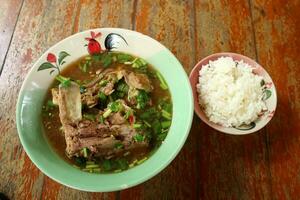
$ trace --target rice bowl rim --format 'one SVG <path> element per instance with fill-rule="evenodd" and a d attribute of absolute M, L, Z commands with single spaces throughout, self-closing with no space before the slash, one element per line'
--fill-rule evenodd
<path fill-rule="evenodd" d="M 198 117 L 205 123 L 211 127 L 216 130 L 227 134 L 238 135 L 244 135 L 256 132 L 264 127 L 270 122 L 274 115 L 276 110 L 277 104 L 277 94 L 275 86 L 273 81 L 267 71 L 259 64 L 254 60 L 246 56 L 240 54 L 229 52 L 221 52 L 219 53 L 212 54 L 202 59 L 195 65 L 190 74 L 189 77 L 193 92 L 194 100 L 194 110 Z M 201 107 L 199 103 L 197 88 L 197 84 L 199 83 L 199 72 L 203 66 L 209 63 L 209 61 L 214 61 L 221 57 L 231 57 L 235 60 L 242 60 L 246 63 L 250 65 L 258 73 L 254 73 L 263 77 L 266 82 L 270 82 L 272 86 L 269 90 L 271 91 L 271 96 L 267 101 L 266 99 L 266 104 L 270 112 L 271 113 L 267 113 L 267 116 L 264 116 L 255 121 L 255 127 L 251 129 L 247 130 L 240 130 L 233 127 L 225 127 L 221 125 L 214 123 L 209 120 L 204 112 Z"/>

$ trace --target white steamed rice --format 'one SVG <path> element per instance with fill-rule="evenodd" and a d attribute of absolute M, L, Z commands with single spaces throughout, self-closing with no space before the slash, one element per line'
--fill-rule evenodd
<path fill-rule="evenodd" d="M 221 57 L 214 61 L 209 61 L 209 64 L 202 66 L 202 68 L 199 72 L 199 84 L 197 84 L 197 90 L 199 94 L 199 102 L 209 120 L 215 123 L 220 124 L 226 127 L 237 127 L 244 124 L 249 124 L 257 119 L 259 114 L 266 109 L 265 103 L 262 99 L 263 95 L 263 87 L 261 84 L 263 77 L 253 74 L 250 66 L 242 61 L 235 61 L 230 57 Z"/>

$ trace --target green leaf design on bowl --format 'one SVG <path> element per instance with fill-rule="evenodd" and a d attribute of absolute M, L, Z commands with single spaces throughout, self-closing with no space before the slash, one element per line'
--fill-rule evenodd
<path fill-rule="evenodd" d="M 263 94 L 263 98 L 262 98 L 264 101 L 268 99 L 269 99 L 272 94 L 271 90 L 265 89 L 267 90 L 264 90 Z"/>
<path fill-rule="evenodd" d="M 69 56 L 71 55 L 64 51 L 61 51 L 59 54 L 59 55 L 58 61 L 59 65 L 65 64 L 61 62 L 63 61 L 65 57 Z"/>
<path fill-rule="evenodd" d="M 252 122 L 248 125 L 245 124 L 238 127 L 234 127 L 235 129 L 242 130 L 248 130 L 253 129 L 256 125 L 256 123 L 254 122 Z"/>
<path fill-rule="evenodd" d="M 50 71 L 50 76 L 56 69 L 59 75 L 60 73 L 60 69 L 61 65 L 65 64 L 66 62 L 63 60 L 68 56 L 70 56 L 70 54 L 65 51 L 61 51 L 59 54 L 58 59 L 58 63 L 57 63 L 55 54 L 51 53 L 48 53 L 47 60 L 49 62 L 44 62 L 44 63 L 40 65 L 37 71 L 45 70 L 46 69 L 50 69 L 52 68 L 55 69 Z"/>
<path fill-rule="evenodd" d="M 41 64 L 39 68 L 38 67 L 38 71 L 39 71 L 52 68 L 56 68 L 54 65 L 48 62 L 44 62 L 46 63 Z"/>

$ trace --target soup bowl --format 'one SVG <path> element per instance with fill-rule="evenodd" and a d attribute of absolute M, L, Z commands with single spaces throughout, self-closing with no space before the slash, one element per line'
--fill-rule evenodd
<path fill-rule="evenodd" d="M 37 60 L 28 74 L 23 84 L 19 94 L 16 113 L 17 127 L 20 140 L 27 154 L 35 165 L 45 174 L 54 180 L 62 184 L 79 190 L 105 192 L 125 189 L 146 181 L 160 172 L 174 159 L 182 147 L 188 135 L 191 126 L 193 115 L 193 97 L 188 78 L 182 66 L 171 52 L 165 47 L 157 41 L 143 34 L 130 30 L 114 28 L 99 28 L 78 33 L 67 38 L 61 41 L 50 48 Z M 173 104 L 173 113 L 172 124 L 168 134 L 163 143 L 154 154 L 141 164 L 125 171 L 117 173 L 95 174 L 84 172 L 74 167 L 58 155 L 47 140 L 41 118 L 42 106 L 48 89 L 58 73 L 72 62 L 83 56 L 88 54 L 88 51 L 94 51 L 106 47 L 110 47 L 114 51 L 119 51 L 127 53 L 143 58 L 162 74 L 169 86 Z M 90 48 L 90 41 L 97 41 L 97 48 Z M 118 35 L 122 40 L 114 39 L 112 35 Z M 106 41 L 110 41 L 109 45 Z"/>

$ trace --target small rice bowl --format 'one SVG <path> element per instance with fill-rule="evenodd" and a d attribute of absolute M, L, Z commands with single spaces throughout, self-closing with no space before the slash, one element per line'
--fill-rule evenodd
<path fill-rule="evenodd" d="M 203 65 L 199 73 L 199 82 L 196 87 L 199 95 L 199 103 L 209 120 L 217 124 L 227 127 L 238 127 L 242 125 L 247 125 L 256 120 L 267 108 L 263 98 L 264 84 L 263 77 L 260 76 L 253 73 L 252 67 L 243 61 L 235 61 L 230 57 L 221 57 L 216 60 L 210 61 L 207 65 Z"/>

